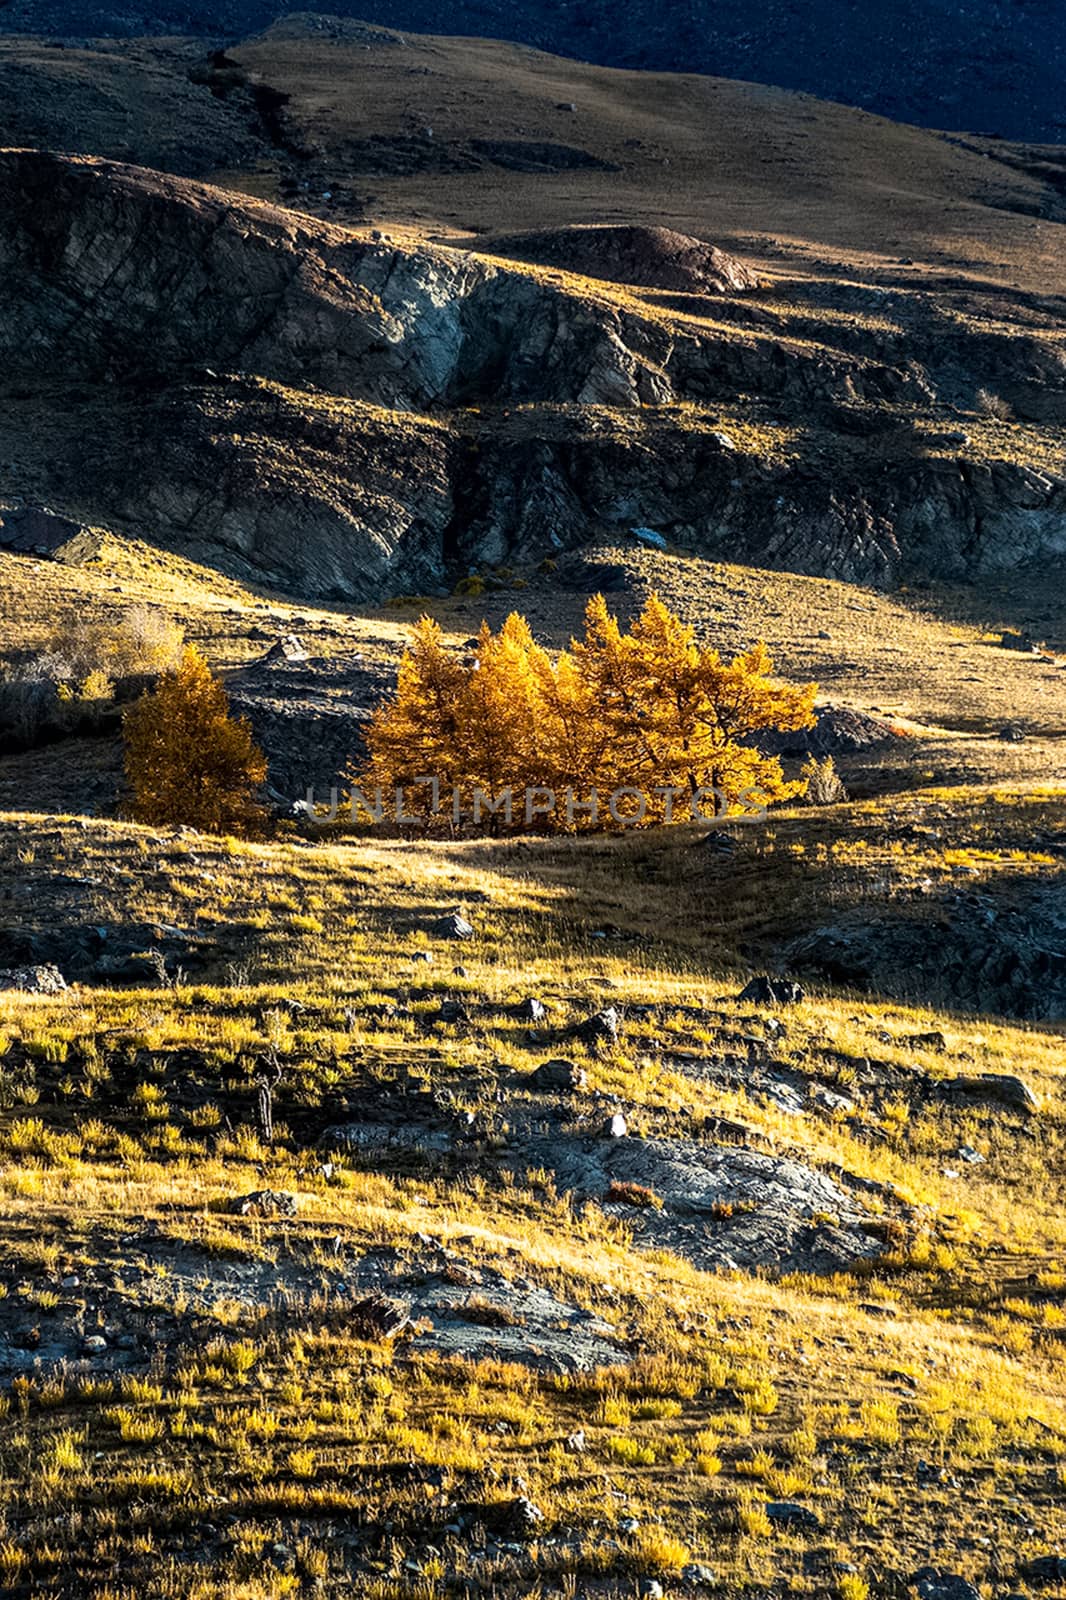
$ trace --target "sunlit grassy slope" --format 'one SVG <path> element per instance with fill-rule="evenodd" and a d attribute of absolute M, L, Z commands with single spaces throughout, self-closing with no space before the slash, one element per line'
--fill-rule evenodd
<path fill-rule="evenodd" d="M 215 938 L 230 985 L 3 1000 L 0 1117 L 8 1296 L 21 1297 L 42 1330 L 74 1300 L 93 1330 L 92 1285 L 103 1273 L 131 1308 L 147 1305 L 167 1339 L 150 1371 L 88 1369 L 17 1380 L 0 1427 L 7 1495 L 4 1570 L 10 1582 L 102 1585 L 116 1563 L 132 1593 L 270 1595 L 354 1580 L 367 1595 L 441 1595 L 471 1559 L 450 1507 L 530 1496 L 546 1518 L 536 1540 L 484 1556 L 479 1571 L 502 1594 L 580 1582 L 630 1594 L 634 1579 L 702 1560 L 744 1590 L 822 1560 L 851 1562 L 880 1589 L 944 1548 L 959 1569 L 984 1574 L 990 1547 L 1014 1565 L 1053 1546 L 1063 1531 L 1053 1475 L 1066 1456 L 1062 1219 L 1053 1203 L 1066 1171 L 1063 1062 L 1058 1032 L 823 991 L 772 1018 L 735 1000 L 747 970 L 737 947 L 790 924 L 826 896 L 859 898 L 889 862 L 903 875 L 949 873 L 960 857 L 953 838 L 905 849 L 885 803 L 777 819 L 734 860 L 709 862 L 686 832 L 602 842 L 237 844 L 116 825 L 8 815 L 0 826 L 5 879 L 31 919 L 160 920 Z M 565 1115 L 574 1129 L 624 1105 L 633 1136 L 693 1137 L 709 1115 L 745 1125 L 750 1146 L 855 1175 L 906 1209 L 886 1230 L 885 1255 L 857 1279 L 706 1277 L 673 1255 L 633 1247 L 620 1217 L 558 1194 L 545 1171 L 502 1180 L 493 1164 L 403 1157 L 367 1174 L 353 1157 L 324 1168 L 299 1132 L 345 1099 L 418 1094 L 468 1114 L 496 1140 L 530 1100 L 519 1074 L 549 1054 L 504 1007 L 535 993 L 556 1028 L 610 1002 L 624 1018 L 619 1047 L 599 1057 L 566 1047 L 590 1074 Z M 534 1283 L 610 1324 L 624 1368 L 585 1377 L 443 1359 L 359 1335 L 344 1313 L 343 1263 L 386 1248 L 414 1267 L 440 1245 L 458 1284 L 491 1283 L 477 1316 L 507 1320 L 510 1285 Z M 1055 825 L 1062 793 L 923 796 L 951 817 L 984 878 L 1054 871 L 1048 860 L 995 849 L 1011 831 Z M 740 1050 L 848 1096 L 848 1112 L 787 1114 L 756 1090 L 714 1088 L 685 1066 Z M 1041 1102 L 1037 1119 L 949 1108 L 920 1087 L 957 1072 L 1021 1073 Z M 254 1132 L 253 1079 L 269 1043 L 284 1066 L 274 1148 Z M 221 1216 L 228 1198 L 263 1186 L 300 1195 L 294 1223 Z M 477 933 L 459 948 L 433 937 L 436 916 L 463 906 Z M 766 1522 L 765 1503 L 799 1499 L 819 1523 L 785 1530 Z M 435 1021 L 444 994 L 472 1007 L 469 1023 Z M 957 1151 L 965 1145 L 986 1158 L 959 1178 Z M 360 1538 L 344 1546 L 330 1532 L 355 1520 Z M 79 1519 L 77 1546 L 62 1542 L 72 1512 Z"/>

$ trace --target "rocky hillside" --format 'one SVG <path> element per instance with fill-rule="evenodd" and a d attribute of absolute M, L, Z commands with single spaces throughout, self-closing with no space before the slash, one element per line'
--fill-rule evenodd
<path fill-rule="evenodd" d="M 1062 137 L 1064 59 L 1061 21 L 1055 0 L 964 0 L 861 0 L 767 0 L 693 0 L 671 9 L 636 0 L 621 11 L 607 0 L 589 0 L 563 7 L 539 0 L 509 6 L 501 0 L 451 0 L 431 7 L 425 0 L 323 0 L 322 13 L 426 32 L 509 38 L 561 54 L 614 66 L 708 73 L 772 83 L 869 108 L 891 117 L 935 127 L 1001 131 L 1006 137 L 1051 140 Z M 76 35 L 196 34 L 237 38 L 285 14 L 285 0 L 226 0 L 210 7 L 197 0 L 140 0 L 118 7 L 105 0 L 78 6 L 67 0 L 10 0 L 0 11 L 0 28 L 10 32 Z"/>
<path fill-rule="evenodd" d="M 1062 554 L 1064 543 L 1063 427 L 1066 422 L 1066 359 L 1056 304 L 965 285 L 923 293 L 832 281 L 768 281 L 719 252 L 720 293 L 658 293 L 559 270 L 572 247 L 575 268 L 588 270 L 587 234 L 552 236 L 548 269 L 374 230 L 350 230 L 185 181 L 98 160 L 13 151 L 0 156 L 0 349 L 6 405 L 0 427 L 0 496 L 10 505 L 50 505 L 81 522 L 133 531 L 293 593 L 351 599 L 449 587 L 471 568 L 545 556 L 603 533 L 648 527 L 676 546 L 792 570 L 886 584 L 908 575 L 965 578 Z M 683 240 L 673 267 L 690 271 L 693 245 Z"/>

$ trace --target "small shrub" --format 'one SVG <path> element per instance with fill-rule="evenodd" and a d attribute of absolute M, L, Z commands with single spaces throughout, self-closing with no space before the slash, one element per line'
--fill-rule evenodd
<path fill-rule="evenodd" d="M 1000 395 L 986 388 L 982 388 L 977 391 L 976 398 L 976 409 L 981 415 L 1001 421 L 1010 421 L 1013 417 L 1013 410 L 1009 402 Z"/>
<path fill-rule="evenodd" d="M 661 1209 L 663 1205 L 661 1198 L 651 1189 L 636 1183 L 624 1181 L 612 1181 L 604 1197 L 605 1203 L 618 1203 L 640 1208 L 648 1208 Z"/>
<path fill-rule="evenodd" d="M 801 775 L 807 786 L 805 798 L 809 804 L 821 806 L 844 803 L 848 797 L 846 789 L 836 770 L 832 755 L 827 755 L 821 762 L 812 756 L 802 768 Z"/>

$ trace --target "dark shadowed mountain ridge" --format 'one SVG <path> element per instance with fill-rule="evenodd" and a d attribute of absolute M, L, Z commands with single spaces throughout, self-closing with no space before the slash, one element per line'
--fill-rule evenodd
<path fill-rule="evenodd" d="M 1055 143 L 1066 133 L 1066 37 L 1059 0 L 760 0 L 689 0 L 667 7 L 645 0 L 581 0 L 564 6 L 553 0 L 439 0 L 328 0 L 321 12 L 414 31 L 507 39 L 607 66 L 702 73 L 751 80 L 808 92 L 924 126 L 1002 133 L 1007 138 Z M 0 31 L 84 37 L 181 34 L 236 39 L 265 27 L 292 8 L 282 0 L 132 0 L 122 5 L 61 0 L 11 0 L 0 8 Z"/>

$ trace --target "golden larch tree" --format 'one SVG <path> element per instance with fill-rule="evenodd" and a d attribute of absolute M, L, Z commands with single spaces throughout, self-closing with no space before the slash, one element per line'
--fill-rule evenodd
<path fill-rule="evenodd" d="M 255 744 L 247 720 L 232 716 L 224 688 L 196 648 L 187 646 L 177 667 L 162 676 L 156 688 L 131 707 L 124 720 L 126 774 L 131 796 L 129 809 L 133 819 L 153 825 L 186 825 L 208 833 L 247 835 L 262 831 L 266 814 L 254 797 L 267 775 L 266 759 Z"/>
<path fill-rule="evenodd" d="M 623 825 L 622 818 L 654 822 L 749 811 L 802 794 L 804 781 L 786 781 L 778 759 L 759 750 L 756 737 L 767 729 L 794 730 L 813 725 L 815 685 L 793 686 L 774 680 L 772 659 L 762 643 L 728 663 L 696 642 L 695 633 L 653 595 L 628 633 L 623 630 L 600 595 L 589 600 L 584 635 L 553 661 L 534 640 L 526 620 L 512 614 L 496 634 L 483 622 L 473 655 L 464 660 L 446 648 L 438 625 L 423 617 L 401 668 L 395 696 L 376 712 L 369 731 L 370 764 L 353 781 L 403 791 L 408 814 L 430 817 L 434 791 L 426 780 L 436 776 L 443 817 L 472 820 L 495 832 L 500 828 L 502 796 L 513 794 L 512 823 L 525 822 L 525 796 L 532 790 L 552 791 L 557 803 L 537 824 L 555 830 Z M 628 790 L 627 803 L 613 816 L 609 797 Z M 595 792 L 600 802 L 594 809 L 583 805 Z"/>

